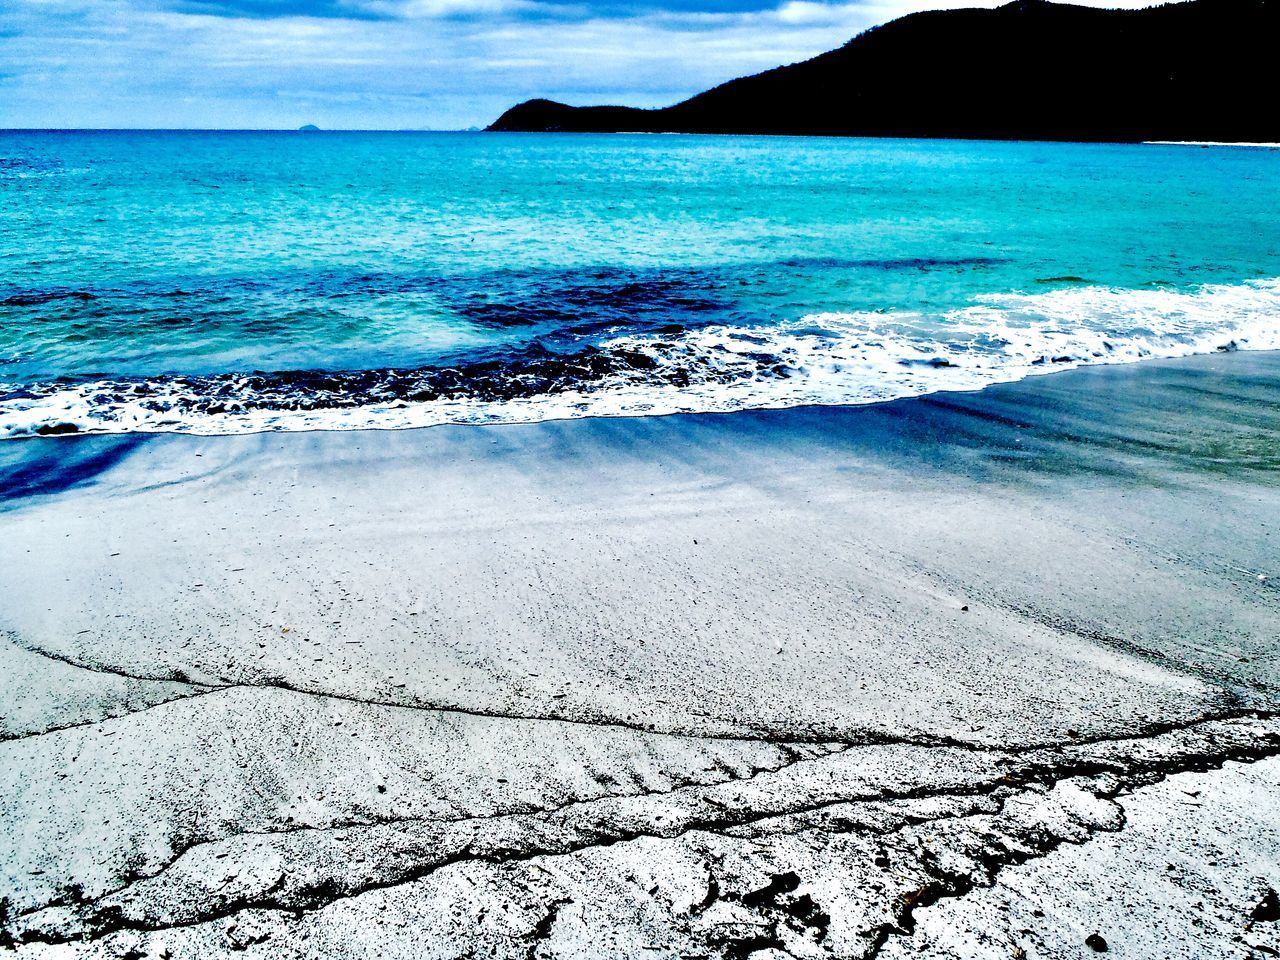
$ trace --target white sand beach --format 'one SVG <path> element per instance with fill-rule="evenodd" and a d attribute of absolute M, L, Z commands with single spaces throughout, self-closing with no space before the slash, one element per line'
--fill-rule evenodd
<path fill-rule="evenodd" d="M 8 648 L 0 684 L 0 889 L 9 890 L 2 935 L 20 956 L 485 957 L 1082 957 L 1100 949 L 1126 957 L 1245 957 L 1280 950 L 1280 709 L 1280 353 L 1238 353 L 1042 375 L 1017 383 L 870 406 L 398 431 L 199 437 L 164 435 L 11 441 L 0 453 L 0 636 Z"/>

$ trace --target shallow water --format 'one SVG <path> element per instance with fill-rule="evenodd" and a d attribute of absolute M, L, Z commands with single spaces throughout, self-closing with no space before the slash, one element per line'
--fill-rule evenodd
<path fill-rule="evenodd" d="M 860 402 L 981 385 L 1080 364 L 1280 344 L 1280 152 L 1216 147 L 663 136 L 21 132 L 0 134 L 0 435 L 181 429 L 194 432 L 382 426 Z"/>

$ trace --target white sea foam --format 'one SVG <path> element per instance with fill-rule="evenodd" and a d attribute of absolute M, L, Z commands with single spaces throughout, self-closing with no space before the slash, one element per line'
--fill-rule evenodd
<path fill-rule="evenodd" d="M 63 423 L 83 434 L 168 431 L 208 434 L 327 429 L 406 428 L 452 423 L 510 423 L 593 416 L 653 415 L 826 404 L 863 404 L 948 390 L 969 390 L 1090 363 L 1122 363 L 1207 353 L 1223 349 L 1280 349 L 1280 278 L 1229 285 L 1208 285 L 1192 291 L 1076 287 L 1037 293 L 991 294 L 941 316 L 869 312 L 827 313 L 771 327 L 711 326 L 668 337 L 652 335 L 616 338 L 599 344 L 601 350 L 626 351 L 653 359 L 652 369 L 625 369 L 573 389 L 499 401 L 463 397 L 416 402 L 405 401 L 313 410 L 254 409 L 212 413 L 182 410 L 184 406 L 120 397 L 118 384 L 89 383 L 64 386 L 43 396 L 0 402 L 0 436 L 26 436 Z M 104 400 L 109 387 L 116 398 Z"/>

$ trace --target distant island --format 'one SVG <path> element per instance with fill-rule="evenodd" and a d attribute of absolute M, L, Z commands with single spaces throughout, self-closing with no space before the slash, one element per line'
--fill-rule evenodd
<path fill-rule="evenodd" d="M 861 34 L 841 47 L 808 60 L 728 82 L 674 105 L 650 110 L 619 106 L 576 107 L 540 98 L 512 107 L 486 129 L 491 131 L 640 132 L 735 133 L 1108 141 L 1280 141 L 1280 112 L 1275 111 L 1280 78 L 1273 61 L 1280 44 L 1280 0 L 1192 0 L 1139 10 L 1108 10 L 1034 0 L 1018 0 L 998 8 L 936 11 L 911 14 Z"/>

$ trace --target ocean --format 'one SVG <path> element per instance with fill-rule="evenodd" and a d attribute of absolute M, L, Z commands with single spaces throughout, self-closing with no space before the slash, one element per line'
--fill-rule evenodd
<path fill-rule="evenodd" d="M 690 136 L 391 133 L 39 132 L 0 132 L 0 436 L 155 431 L 215 434 L 273 430 L 379 428 L 868 402 L 985 385 L 1078 366 L 1235 349 L 1280 349 L 1280 151 L 1234 147 Z"/>

